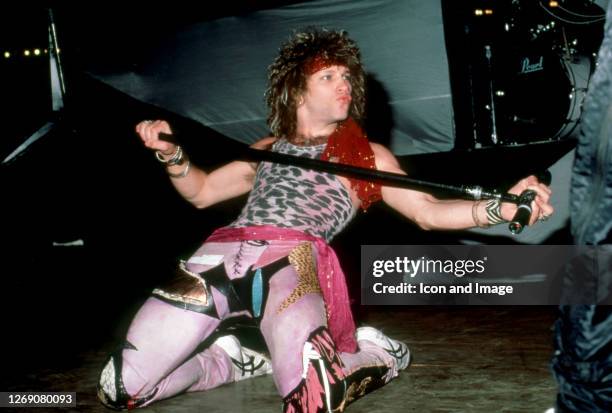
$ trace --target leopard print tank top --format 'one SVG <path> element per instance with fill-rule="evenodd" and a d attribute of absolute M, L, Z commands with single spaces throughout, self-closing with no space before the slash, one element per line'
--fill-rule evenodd
<path fill-rule="evenodd" d="M 348 191 L 335 175 L 301 168 L 296 166 L 265 162 L 261 162 L 258 167 L 254 183 L 246 204 L 238 218 L 228 226 L 233 227 L 243 227 L 255 225 L 271 225 L 299 230 L 306 233 L 326 239 L 328 242 L 343 229 L 356 213 Z M 280 153 L 311 158 L 319 158 L 325 148 L 325 144 L 313 146 L 299 146 L 291 144 L 284 138 L 273 143 L 272 150 Z"/>

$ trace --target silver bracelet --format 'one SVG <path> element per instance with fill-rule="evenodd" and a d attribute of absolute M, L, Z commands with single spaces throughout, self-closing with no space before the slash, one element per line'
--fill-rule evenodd
<path fill-rule="evenodd" d="M 184 159 L 182 147 L 178 144 L 174 153 L 167 159 L 163 158 L 163 154 L 159 151 L 155 151 L 155 155 L 158 161 L 168 166 L 178 165 L 182 164 Z"/>
<path fill-rule="evenodd" d="M 189 160 L 187 160 L 185 168 L 182 172 L 178 173 L 172 173 L 168 171 L 168 175 L 173 178 L 182 178 L 186 177 L 189 172 L 190 168 L 190 164 L 191 165 Z"/>

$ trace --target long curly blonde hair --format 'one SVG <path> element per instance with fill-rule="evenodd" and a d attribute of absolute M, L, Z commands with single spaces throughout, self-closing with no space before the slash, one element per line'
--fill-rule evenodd
<path fill-rule="evenodd" d="M 314 59 L 318 58 L 346 66 L 351 73 L 352 100 L 348 115 L 361 124 L 365 109 L 365 73 L 361 61 L 359 48 L 344 30 L 337 31 L 311 26 L 295 33 L 290 40 L 282 45 L 277 56 L 274 61 L 268 68 L 268 87 L 265 94 L 266 102 L 269 108 L 268 125 L 273 135 L 277 137 L 291 137 L 295 135 L 297 124 L 297 103 L 299 98 L 306 90 L 307 72 L 304 67 Z"/>

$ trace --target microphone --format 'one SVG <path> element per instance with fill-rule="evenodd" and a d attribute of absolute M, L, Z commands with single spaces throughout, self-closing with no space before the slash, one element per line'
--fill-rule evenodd
<path fill-rule="evenodd" d="M 525 190 L 519 195 L 517 205 L 518 208 L 512 220 L 509 224 L 509 230 L 515 235 L 520 233 L 528 223 L 532 212 L 531 203 L 536 197 L 535 191 L 531 190 Z M 552 175 L 548 169 L 535 174 L 536 178 L 542 183 L 549 186 L 552 180 Z"/>
<path fill-rule="evenodd" d="M 520 233 L 528 224 L 532 211 L 531 202 L 536 198 L 536 192 L 532 190 L 525 190 L 520 194 L 519 199 L 517 205 L 517 210 L 512 220 L 509 224 L 509 228 L 510 232 L 516 235 Z"/>

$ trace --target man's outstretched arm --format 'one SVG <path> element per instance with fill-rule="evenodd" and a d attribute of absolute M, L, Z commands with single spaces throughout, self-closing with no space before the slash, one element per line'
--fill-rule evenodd
<path fill-rule="evenodd" d="M 245 194 L 251 190 L 254 182 L 255 170 L 251 163 L 244 161 L 233 161 L 208 173 L 187 161 L 180 164 L 174 165 L 167 165 L 167 171 L 172 183 L 181 196 L 198 208 L 204 208 L 219 202 Z M 172 155 L 176 153 L 178 148 L 176 144 L 159 139 L 159 133 L 172 134 L 169 124 L 165 121 L 158 120 L 156 121 L 143 121 L 136 125 L 136 131 L 146 147 L 152 150 L 159 151 L 159 156 L 166 161 L 171 159 Z M 275 138 L 264 138 L 251 146 L 257 149 L 262 149 L 268 146 L 273 142 Z"/>
<path fill-rule="evenodd" d="M 429 194 L 420 191 L 402 188 L 383 186 L 382 191 L 383 200 L 391 207 L 413 221 L 423 229 L 428 230 L 441 230 L 462 229 L 489 224 L 485 202 L 474 203 L 474 201 L 462 200 L 440 200 Z M 555 211 L 549 203 L 551 192 L 550 188 L 540 182 L 533 175 L 521 180 L 508 191 L 518 195 L 528 188 L 533 190 L 537 193 L 533 206 L 533 210 L 528 224 L 532 225 L 541 215 L 550 215 Z M 375 143 L 371 143 L 376 159 L 376 165 L 379 170 L 396 173 L 405 174 L 395 156 L 385 147 Z M 500 210 L 501 217 L 506 221 L 510 221 L 516 212 L 517 206 L 510 203 L 502 203 Z"/>

